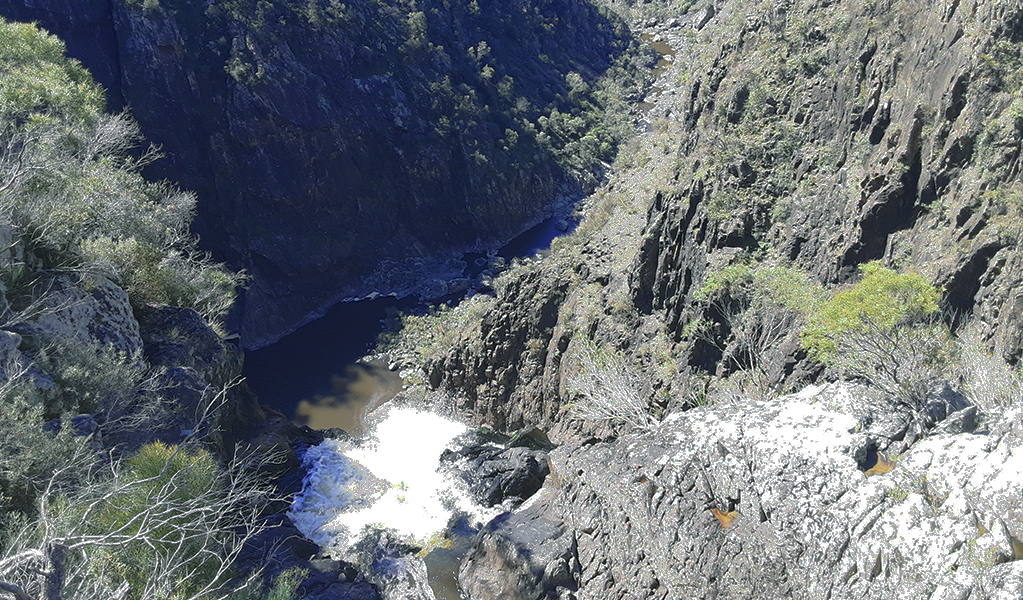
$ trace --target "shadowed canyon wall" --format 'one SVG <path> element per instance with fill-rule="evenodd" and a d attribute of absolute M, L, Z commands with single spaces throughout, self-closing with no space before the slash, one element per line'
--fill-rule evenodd
<path fill-rule="evenodd" d="M 253 282 L 235 310 L 234 325 L 249 348 L 269 343 L 343 298 L 370 294 L 423 292 L 424 283 L 460 276 L 460 265 L 449 261 L 467 250 L 491 250 L 554 211 L 553 202 L 578 193 L 578 182 L 612 151 L 612 135 L 599 129 L 590 86 L 630 45 L 624 23 L 580 0 L 532 1 L 321 2 L 224 0 L 220 1 L 47 0 L 11 4 L 0 12 L 11 19 L 35 20 L 67 41 L 70 54 L 82 61 L 108 90 L 111 107 L 126 106 L 168 158 L 153 166 L 150 175 L 169 178 L 200 195 L 196 231 L 216 257 L 249 272 Z M 587 136 L 583 153 L 566 147 Z M 443 294 L 435 281 L 428 294 Z"/>

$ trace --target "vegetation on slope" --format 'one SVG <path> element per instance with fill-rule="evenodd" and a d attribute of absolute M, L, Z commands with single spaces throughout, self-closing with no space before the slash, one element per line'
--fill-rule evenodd
<path fill-rule="evenodd" d="M 167 366 L 155 367 L 143 356 L 134 312 L 152 310 L 152 304 L 169 304 L 198 311 L 208 326 L 218 327 L 244 277 L 226 270 L 198 251 L 188 229 L 196 199 L 165 182 L 148 182 L 138 172 L 155 154 L 135 151 L 139 130 L 127 116 L 105 114 L 102 90 L 79 64 L 64 57 L 64 44 L 37 27 L 0 20 L 0 332 L 3 341 L 0 390 L 0 594 L 21 598 L 224 598 L 243 588 L 252 588 L 251 598 L 259 596 L 259 586 L 237 575 L 234 562 L 245 540 L 259 531 L 261 509 L 274 495 L 247 464 L 223 465 L 202 447 L 200 431 L 208 427 L 225 395 L 210 388 L 199 402 L 200 413 L 191 420 L 195 432 L 173 447 L 154 440 L 162 418 L 172 425 L 189 421 L 168 386 Z M 289 575 L 280 584 L 292 591 L 297 583 Z M 278 586 L 276 598 L 290 593 Z"/>
<path fill-rule="evenodd" d="M 137 126 L 126 116 L 105 114 L 102 91 L 79 64 L 63 58 L 63 44 L 32 26 L 5 23 L 0 48 L 0 90 L 0 148 L 0 190 L 3 194 L 0 209 L 9 238 L 0 275 L 15 310 L 28 305 L 48 274 L 59 272 L 106 275 L 121 281 L 136 306 L 155 301 L 196 309 L 210 324 L 218 324 L 231 304 L 241 277 L 225 270 L 197 250 L 188 230 L 195 208 L 195 197 L 164 182 L 147 182 L 139 173 L 140 168 L 155 157 L 152 149 L 139 155 L 131 152 L 140 139 Z"/>

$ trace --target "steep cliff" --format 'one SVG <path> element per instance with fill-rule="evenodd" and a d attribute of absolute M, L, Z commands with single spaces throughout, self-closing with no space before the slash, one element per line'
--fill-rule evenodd
<path fill-rule="evenodd" d="M 236 310 L 235 321 L 246 346 L 263 346 L 318 314 L 340 298 L 379 293 L 420 293 L 426 281 L 462 276 L 457 259 L 462 252 L 492 250 L 566 203 L 610 154 L 618 132 L 601 115 L 631 77 L 615 65 L 631 44 L 622 20 L 579 0 L 544 2 L 279 2 L 162 0 L 156 1 L 103 0 L 83 3 L 52 1 L 8 4 L 0 12 L 15 19 L 35 20 L 68 40 L 69 47 L 110 91 L 111 104 L 127 106 L 147 134 L 168 155 L 150 174 L 168 177 L 197 192 L 200 199 L 196 229 L 217 257 L 251 273 L 253 281 Z M 596 87 L 597 80 L 615 66 L 615 86 Z"/>
<path fill-rule="evenodd" d="M 699 32 L 678 38 L 696 57 L 684 67 L 686 81 L 672 106 L 687 134 L 679 148 L 679 191 L 667 194 L 651 209 L 644 250 L 637 260 L 632 286 L 636 306 L 645 312 L 662 311 L 677 340 L 691 313 L 695 293 L 716 256 L 770 254 L 783 257 L 826 283 L 846 281 L 861 263 L 879 258 L 896 267 L 920 271 L 944 289 L 948 308 L 980 317 L 991 328 L 988 334 L 1001 353 L 1015 361 L 1020 352 L 1015 302 L 1007 292 L 1019 281 L 1015 248 L 1018 223 L 1018 127 L 1019 11 L 1009 4 L 952 2 L 938 11 L 912 3 L 850 3 L 834 5 L 799 3 L 785 6 L 765 5 L 738 11 L 724 4 Z"/>
<path fill-rule="evenodd" d="M 1017 239 L 1020 229 L 1017 114 L 1019 54 L 1016 9 L 996 3 L 954 3 L 938 14 L 911 3 L 850 3 L 696 7 L 673 18 L 677 28 L 654 27 L 682 56 L 658 82 L 666 88 L 649 114 L 655 128 L 626 152 L 612 181 L 591 202 L 597 215 L 586 236 L 563 242 L 563 250 L 498 289 L 503 317 L 486 317 L 478 335 L 501 340 L 503 360 L 490 361 L 495 345 L 468 343 L 427 361 L 434 383 L 505 408 L 532 397 L 548 397 L 555 415 L 564 397 L 565 362 L 557 359 L 527 378 L 510 376 L 498 387 L 487 377 L 464 379 L 461 365 L 499 365 L 508 372 L 536 371 L 522 368 L 537 355 L 529 336 L 490 336 L 491 323 L 500 320 L 510 332 L 544 320 L 543 331 L 584 331 L 585 337 L 617 346 L 650 376 L 655 390 L 672 383 L 651 362 L 692 372 L 725 375 L 740 367 L 728 358 L 738 344 L 728 322 L 729 297 L 707 299 L 708 279 L 729 265 L 787 264 L 829 287 L 851 280 L 863 262 L 878 259 L 895 268 L 918 272 L 943 290 L 943 305 L 958 317 L 972 316 L 983 325 L 983 341 L 1013 363 L 1020 354 L 1015 288 L 1019 280 Z M 762 358 L 776 387 L 815 376 L 794 336 L 772 346 Z M 552 303 L 549 311 L 515 310 L 517 304 L 538 305 Z M 594 314 L 583 324 L 568 299 Z M 636 229 L 636 210 L 647 211 L 641 233 Z M 537 381 L 562 382 L 531 393 Z M 546 355 L 548 337 L 539 337 Z"/>
<path fill-rule="evenodd" d="M 1019 594 L 1023 531 L 1019 518 L 1018 435 L 1018 376 L 1005 365 L 1020 358 L 1019 316 L 1020 150 L 1021 10 L 1014 2 L 959 1 L 940 4 L 910 1 L 618 3 L 619 9 L 676 52 L 650 101 L 649 130 L 621 154 L 610 182 L 588 201 L 588 216 L 576 234 L 556 244 L 551 256 L 519 266 L 495 282 L 495 297 L 438 317 L 445 343 L 418 354 L 427 385 L 446 390 L 474 418 L 508 428 L 536 424 L 563 446 L 551 455 L 552 477 L 537 500 L 490 523 L 463 564 L 460 582 L 473 598 L 497 597 L 498 590 L 517 585 L 523 598 L 828 597 L 1008 598 Z M 921 277 L 939 291 L 943 313 L 929 321 L 934 342 L 908 343 L 875 361 L 852 369 L 814 354 L 799 307 L 855 289 L 869 261 Z M 888 387 L 874 375 L 926 346 L 942 351 L 917 364 L 932 388 L 906 403 L 907 379 Z M 855 378 L 868 389 L 780 395 L 818 381 Z M 897 345 L 898 327 L 872 333 Z M 411 338 L 429 329 L 410 318 Z"/>

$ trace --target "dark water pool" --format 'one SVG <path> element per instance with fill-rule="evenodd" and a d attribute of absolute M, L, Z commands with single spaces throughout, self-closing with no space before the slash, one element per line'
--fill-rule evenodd
<path fill-rule="evenodd" d="M 380 297 L 375 299 L 340 303 L 331 308 L 326 315 L 305 325 L 272 345 L 246 353 L 243 374 L 249 386 L 265 405 L 275 408 L 299 423 L 318 429 L 338 427 L 357 435 L 361 433 L 362 419 L 366 412 L 393 397 L 401 388 L 401 380 L 383 364 L 356 362 L 375 346 L 378 337 L 387 325 L 396 326 L 397 313 L 426 309 L 417 298 Z M 531 256 L 549 248 L 552 241 L 572 221 L 562 215 L 544 221 L 512 240 L 496 254 L 503 259 Z M 467 265 L 465 276 L 476 281 L 490 260 L 486 255 L 472 254 L 464 256 Z M 456 303 L 461 297 L 449 297 L 441 300 Z"/>

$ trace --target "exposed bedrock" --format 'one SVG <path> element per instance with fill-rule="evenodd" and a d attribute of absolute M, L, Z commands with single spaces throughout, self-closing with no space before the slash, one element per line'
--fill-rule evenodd
<path fill-rule="evenodd" d="M 696 317 L 694 298 L 710 269 L 760 253 L 788 259 L 830 285 L 848 280 L 863 262 L 879 259 L 900 268 L 920 271 L 944 289 L 946 307 L 960 314 L 972 313 L 989 325 L 988 336 L 1006 358 L 1017 359 L 1021 351 L 1013 290 L 1020 281 L 1015 237 L 1005 228 L 1016 221 L 1012 200 L 1019 187 L 1019 121 L 1015 120 L 1012 74 L 1017 69 L 1021 11 L 1009 2 L 950 2 L 943 11 L 923 2 L 797 2 L 787 6 L 723 4 L 698 35 L 680 39 L 696 54 L 670 108 L 683 127 L 676 186 L 658 197 L 650 209 L 643 248 L 634 261 L 632 295 L 638 309 L 663 316 L 667 328 L 679 340 L 687 323 Z M 745 97 L 740 117 L 717 107 L 736 109 L 735 96 Z M 694 363 L 706 358 L 696 351 Z"/>
<path fill-rule="evenodd" d="M 795 396 L 706 402 L 684 377 L 729 375 L 727 337 L 709 341 L 693 334 L 695 323 L 713 316 L 701 291 L 710 276 L 734 263 L 765 261 L 796 266 L 832 291 L 857 278 L 859 265 L 875 259 L 896 270 L 919 273 L 942 290 L 942 302 L 953 325 L 971 318 L 981 331 L 979 344 L 1015 364 L 1023 353 L 1019 203 L 1023 8 L 1011 2 L 961 0 L 943 5 L 909 0 L 885 2 L 698 2 L 664 32 L 679 57 L 660 82 L 666 88 L 651 110 L 652 131 L 613 179 L 594 211 L 608 223 L 535 265 L 511 271 L 479 326 L 424 366 L 429 385 L 451 392 L 476 417 L 507 430 L 530 424 L 547 429 L 561 446 L 549 455 L 551 473 L 538 495 L 482 532 L 459 575 L 471 598 L 873 598 L 969 599 L 1018 597 L 1023 591 L 1019 408 L 984 415 L 949 386 L 938 392 L 912 417 L 879 395 L 848 384 L 817 385 Z M 636 370 L 648 413 L 667 416 L 644 432 L 626 427 L 603 431 L 572 413 L 580 350 L 591 342 Z M 797 390 L 821 376 L 823 366 L 810 364 L 794 334 L 763 357 L 772 381 Z M 619 242 L 638 203 L 647 214 L 626 242 Z M 511 581 L 523 592 L 502 596 Z"/>
<path fill-rule="evenodd" d="M 1023 592 L 1020 437 L 1003 434 L 1019 426 L 1020 413 L 1008 415 L 987 433 L 972 433 L 955 418 L 939 421 L 928 437 L 898 456 L 892 450 L 905 428 L 905 418 L 862 389 L 844 384 L 809 389 L 800 394 L 766 401 L 697 409 L 669 417 L 657 431 L 610 440 L 567 444 L 550 453 L 551 473 L 536 500 L 496 520 L 482 532 L 461 571 L 460 582 L 476 598 L 783 598 L 1013 598 Z M 519 596 L 496 593 L 509 581 L 529 583 Z"/>

